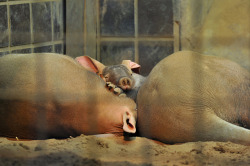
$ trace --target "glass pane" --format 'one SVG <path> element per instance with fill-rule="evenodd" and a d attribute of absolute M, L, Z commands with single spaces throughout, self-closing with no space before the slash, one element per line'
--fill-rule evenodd
<path fill-rule="evenodd" d="M 7 52 L 0 52 L 0 57 L 4 55 L 5 55 L 9 54 L 8 50 Z"/>
<path fill-rule="evenodd" d="M 15 50 L 11 52 L 14 54 L 19 53 L 31 53 L 31 48 L 28 48 L 26 49 Z"/>
<path fill-rule="evenodd" d="M 100 56 L 101 54 L 101 62 L 105 64 L 106 65 L 112 65 L 119 64 L 123 61 L 121 60 L 125 60 L 125 59 L 134 61 L 134 46 L 133 42 L 102 42 L 101 45 Z"/>
<path fill-rule="evenodd" d="M 30 44 L 31 42 L 30 23 L 30 13 L 29 4 L 21 4 L 19 5 L 11 5 L 10 8 L 10 15 L 11 33 L 11 46 L 22 45 L 26 44 Z"/>
<path fill-rule="evenodd" d="M 1 6 L 0 7 L 0 47 L 7 47 L 9 42 L 8 39 L 8 25 L 7 21 L 8 23 L 7 18 L 7 6 L 5 5 Z"/>
<path fill-rule="evenodd" d="M 63 11 L 62 2 L 60 1 L 58 2 L 54 2 L 52 3 L 53 7 L 53 12 L 52 17 L 53 15 L 54 31 L 54 41 L 57 40 L 62 40 L 63 38 Z"/>
<path fill-rule="evenodd" d="M 63 54 L 63 48 L 62 44 L 58 44 L 54 45 L 54 47 L 55 53 Z"/>
<path fill-rule="evenodd" d="M 139 36 L 169 36 L 173 34 L 173 15 L 172 0 L 138 0 L 138 30 Z"/>
<path fill-rule="evenodd" d="M 162 41 L 158 42 L 139 42 L 139 63 L 141 66 L 141 74 L 144 75 L 148 75 L 154 66 L 161 60 L 169 55 L 173 53 L 174 49 L 173 45 L 174 45 L 172 41 L 168 41 L 164 42 L 165 41 Z"/>
<path fill-rule="evenodd" d="M 34 48 L 34 52 L 37 53 L 43 53 L 48 52 L 52 52 L 52 46 L 42 46 L 44 47 L 40 47 Z"/>
<path fill-rule="evenodd" d="M 34 39 L 34 43 L 36 43 L 50 41 L 52 40 L 51 31 L 51 13 L 50 2 L 45 2 L 47 3 L 33 3 L 32 5 L 33 23 Z M 40 12 L 37 12 L 38 11 Z"/>
<path fill-rule="evenodd" d="M 134 36 L 134 1 L 132 0 L 118 0 L 120 1 L 114 0 L 100 0 L 100 14 L 101 34 L 103 36 Z"/>

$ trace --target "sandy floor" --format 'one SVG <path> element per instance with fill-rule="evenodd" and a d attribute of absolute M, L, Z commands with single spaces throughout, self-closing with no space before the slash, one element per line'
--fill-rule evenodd
<path fill-rule="evenodd" d="M 145 166 L 150 165 L 168 165 L 172 166 L 177 165 L 214 165 L 229 166 L 233 165 L 237 166 L 244 165 L 250 165 L 250 146 L 246 146 L 235 144 L 228 142 L 224 143 L 218 142 L 195 142 L 173 145 L 167 145 L 159 142 L 144 138 L 137 137 L 125 142 L 124 137 L 101 137 L 80 135 L 81 136 L 64 140 L 58 140 L 52 139 L 40 141 L 41 140 L 29 141 L 11 141 L 4 138 L 0 138 L 0 166 L 17 165 L 28 165 L 30 166 L 39 165 L 43 166 L 48 165 L 71 165 L 101 165 L 108 166 L 112 165 L 125 166 L 141 165 Z"/>

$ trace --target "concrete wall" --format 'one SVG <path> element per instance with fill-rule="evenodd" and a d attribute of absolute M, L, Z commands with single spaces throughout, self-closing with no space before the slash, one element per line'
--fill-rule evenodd
<path fill-rule="evenodd" d="M 181 31 L 180 39 L 181 43 L 181 50 L 191 50 L 206 54 L 207 54 L 225 57 L 232 60 L 237 62 L 250 71 L 250 0 L 187 0 L 189 1 L 181 0 L 174 0 L 176 6 L 175 11 L 175 20 L 180 21 Z"/>

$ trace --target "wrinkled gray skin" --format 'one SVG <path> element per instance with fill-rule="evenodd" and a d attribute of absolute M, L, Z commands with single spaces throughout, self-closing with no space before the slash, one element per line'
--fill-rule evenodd
<path fill-rule="evenodd" d="M 235 63 L 229 60 L 212 56 L 205 56 L 189 51 L 181 51 L 173 54 L 164 59 L 155 66 L 140 89 L 137 96 L 137 100 L 138 118 L 137 125 L 140 135 L 167 143 L 172 143 L 196 141 L 229 141 L 246 145 L 250 145 L 250 110 L 250 73 Z"/>
<path fill-rule="evenodd" d="M 132 75 L 133 79 L 134 77 L 135 82 L 134 86 L 131 90 L 127 91 L 126 92 L 127 97 L 128 97 L 134 100 L 135 102 L 136 100 L 139 89 L 146 79 L 146 77 L 144 77 L 141 75 L 134 73 Z"/>
<path fill-rule="evenodd" d="M 131 72 L 126 66 L 121 64 L 121 65 L 108 66 L 104 68 L 103 73 L 103 75 L 106 80 L 106 82 L 110 82 L 122 89 L 126 96 L 136 101 L 137 94 L 140 87 L 142 85 L 146 78 L 138 74 Z"/>

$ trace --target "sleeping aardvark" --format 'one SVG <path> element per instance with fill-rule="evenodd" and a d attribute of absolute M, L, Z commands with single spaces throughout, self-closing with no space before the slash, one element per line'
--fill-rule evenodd
<path fill-rule="evenodd" d="M 111 82 L 124 90 L 125 93 L 134 93 L 127 95 L 137 101 L 138 116 L 137 125 L 139 135 L 158 140 L 167 143 L 178 143 L 192 141 L 230 141 L 243 144 L 250 145 L 250 73 L 232 61 L 219 57 L 202 55 L 191 51 L 182 51 L 173 54 L 160 61 L 153 69 L 147 78 L 145 78 L 131 71 L 129 63 L 125 60 L 123 64 L 107 67 L 96 60 L 90 59 L 95 69 L 87 67 L 90 71 L 98 73 L 104 77 L 104 80 Z M 85 66 L 81 59 L 82 57 L 75 58 Z"/>
<path fill-rule="evenodd" d="M 131 133 L 136 133 L 136 105 L 133 100 L 126 98 L 121 98 L 109 92 L 105 87 L 105 82 L 95 74 L 87 70 L 81 66 L 72 58 L 63 55 L 50 53 L 37 53 L 39 54 L 7 55 L 0 58 L 0 136 L 25 139 L 66 138 L 70 136 L 77 136 L 81 134 L 104 134 L 109 133 L 118 135 L 122 135 L 124 131 Z"/>

